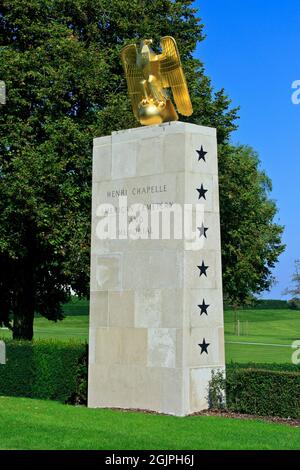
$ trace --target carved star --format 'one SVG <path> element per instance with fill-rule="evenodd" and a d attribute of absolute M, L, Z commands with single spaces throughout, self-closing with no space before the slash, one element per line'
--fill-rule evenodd
<path fill-rule="evenodd" d="M 204 262 L 203 260 L 201 266 L 198 266 L 198 268 L 200 271 L 200 278 L 203 274 L 204 275 L 207 277 L 207 273 L 206 272 L 209 267 L 210 266 L 206 266 L 204 263 Z"/>
<path fill-rule="evenodd" d="M 201 188 L 198 188 L 197 190 L 199 194 L 199 198 L 197 199 L 201 199 L 203 197 L 206 201 L 206 192 L 207 194 L 208 190 L 204 189 L 203 184 L 201 184 Z"/>
<path fill-rule="evenodd" d="M 201 354 L 200 352 L 201 356 L 204 352 L 208 355 L 208 347 L 210 344 L 211 343 L 206 343 L 206 342 L 205 338 L 203 338 L 203 342 L 199 344 L 198 344 L 201 349 Z"/>
<path fill-rule="evenodd" d="M 205 157 L 208 152 L 204 151 L 203 147 L 202 145 L 200 150 L 196 150 L 196 153 L 197 151 L 199 157 L 198 160 L 198 161 L 203 160 L 205 163 L 206 161 Z"/>
<path fill-rule="evenodd" d="M 202 304 L 198 305 L 199 309 L 200 307 L 201 313 L 200 311 L 200 316 L 202 316 L 202 314 L 206 314 L 208 317 L 208 313 L 207 310 L 210 305 L 209 304 L 205 304 L 205 301 L 204 298 Z"/>
<path fill-rule="evenodd" d="M 208 227 L 205 227 L 203 222 L 202 221 L 202 226 L 197 228 L 199 231 L 200 232 L 199 237 L 201 238 L 203 235 L 206 239 L 207 238 L 206 231 L 207 233 Z"/>

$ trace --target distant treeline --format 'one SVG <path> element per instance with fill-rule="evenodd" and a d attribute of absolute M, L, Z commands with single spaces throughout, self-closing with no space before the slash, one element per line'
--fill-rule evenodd
<path fill-rule="evenodd" d="M 290 308 L 288 303 L 289 302 L 285 300 L 265 299 L 258 299 L 260 300 L 255 300 L 251 303 L 247 305 L 243 306 L 239 306 L 238 309 L 263 309 L 261 310 L 270 309 L 288 309 Z M 225 304 L 224 308 L 226 310 L 232 309 L 235 308 L 231 305 Z"/>

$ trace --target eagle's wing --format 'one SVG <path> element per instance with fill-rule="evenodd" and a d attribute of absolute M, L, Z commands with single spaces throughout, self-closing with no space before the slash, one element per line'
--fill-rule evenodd
<path fill-rule="evenodd" d="M 162 83 L 164 88 L 171 87 L 175 102 L 179 113 L 186 116 L 190 116 L 193 112 L 192 104 L 190 98 L 188 89 L 181 63 L 179 52 L 174 37 L 166 36 L 161 39 L 162 54 L 160 56 L 161 69 L 160 67 Z"/>
<path fill-rule="evenodd" d="M 131 44 L 123 48 L 121 52 L 121 58 L 126 77 L 129 95 L 132 103 L 133 111 L 137 119 L 139 119 L 138 110 L 138 106 L 143 97 L 142 90 L 140 83 L 144 78 L 141 69 L 137 67 L 137 48 L 135 44 Z"/>

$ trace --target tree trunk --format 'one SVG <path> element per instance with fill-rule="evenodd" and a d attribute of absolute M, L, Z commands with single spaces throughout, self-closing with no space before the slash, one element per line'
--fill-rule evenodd
<path fill-rule="evenodd" d="M 19 291 L 16 296 L 15 308 L 13 310 L 13 339 L 20 340 L 27 340 L 31 341 L 33 338 L 33 327 L 35 307 L 35 300 L 34 279 L 32 265 L 29 261 L 25 263 L 19 271 L 21 275 L 19 280 L 20 284 Z"/>
<path fill-rule="evenodd" d="M 13 326 L 12 331 L 14 340 L 27 340 L 31 341 L 33 338 L 33 329 L 35 306 L 35 291 L 36 287 L 35 282 L 35 267 L 36 247 L 34 231 L 29 229 L 25 239 L 28 253 L 27 256 L 22 259 L 18 267 L 18 280 L 17 289 L 14 301 L 13 316 Z"/>
<path fill-rule="evenodd" d="M 10 328 L 9 316 L 10 312 L 10 307 L 9 302 L 0 294 L 0 326 L 2 326 Z"/>
<path fill-rule="evenodd" d="M 14 312 L 13 325 L 13 340 L 27 340 L 31 341 L 33 338 L 33 332 L 34 312 L 34 308 L 31 308 L 29 304 L 22 309 L 22 312 Z"/>

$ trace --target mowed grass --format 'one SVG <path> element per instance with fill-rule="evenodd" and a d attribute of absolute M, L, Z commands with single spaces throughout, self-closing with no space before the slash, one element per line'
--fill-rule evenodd
<path fill-rule="evenodd" d="M 300 428 L 265 422 L 261 420 L 236 419 L 210 416 L 198 416 L 182 418 L 112 410 L 97 410 L 65 405 L 52 401 L 33 400 L 24 398 L 0 397 L 0 415 L 1 419 L 0 450 L 10 449 L 21 450 L 32 449 L 55 450 L 111 450 L 132 450 L 136 449 L 163 450 L 192 449 L 209 450 L 300 450 Z M 225 311 L 226 358 L 228 362 L 265 362 L 290 363 L 292 351 L 291 343 L 300 338 L 300 312 L 285 310 L 242 310 L 237 312 Z M 35 318 L 35 338 L 54 338 L 62 340 L 75 339 L 82 342 L 88 340 L 88 301 L 74 301 L 65 307 L 66 318 L 61 322 L 54 323 L 40 317 Z M 236 333 L 237 318 L 240 322 L 240 337 Z M 3 329 L 0 336 L 10 337 L 10 333 Z M 248 346 L 247 342 L 259 343 Z M 265 344 L 275 344 L 280 346 L 269 346 Z"/>
<path fill-rule="evenodd" d="M 64 320 L 56 322 L 50 321 L 42 317 L 37 316 L 34 321 L 34 339 L 46 339 L 55 338 L 63 341 L 67 341 L 70 339 L 82 342 L 88 341 L 89 314 L 89 304 L 87 300 L 81 300 L 73 299 L 69 304 L 64 305 L 63 309 L 65 317 Z M 11 332 L 7 329 L 0 328 L 0 336 L 4 338 L 11 338 Z"/>
<path fill-rule="evenodd" d="M 291 346 L 294 340 L 300 340 L 300 312 L 289 310 L 267 310 L 251 310 L 225 311 L 225 320 L 226 362 L 282 363 L 290 363 L 294 351 Z M 88 300 L 74 300 L 64 307 L 66 318 L 59 322 L 51 322 L 41 317 L 35 318 L 35 339 L 57 338 L 63 341 L 71 339 L 81 341 L 88 341 L 88 327 L 89 323 L 88 310 Z M 12 336 L 8 330 L 0 329 L 0 336 L 6 338 Z M 237 335 L 237 319 L 240 323 L 240 336 Z M 258 343 L 254 345 L 246 343 Z"/>
<path fill-rule="evenodd" d="M 300 429 L 285 425 L 269 423 L 258 420 L 243 420 L 228 418 L 203 416 L 180 418 L 139 413 L 108 410 L 97 410 L 63 405 L 56 402 L 17 398 L 0 397 L 0 414 L 1 418 L 0 449 L 23 450 L 32 449 L 55 450 L 85 450 L 89 449 L 98 450 L 124 450 L 142 449 L 157 450 L 196 449 L 217 450 L 262 449 L 266 450 L 279 449 L 285 450 L 300 449 Z"/>
<path fill-rule="evenodd" d="M 227 362 L 236 362 L 291 363 L 291 359 L 292 355 L 295 350 L 291 348 L 293 342 L 300 339 L 300 312 L 291 310 L 275 310 L 240 310 L 235 312 L 231 311 L 225 311 L 225 325 L 226 359 Z M 240 323 L 240 336 L 237 336 L 237 319 Z M 245 343 L 258 343 L 253 345 Z"/>

